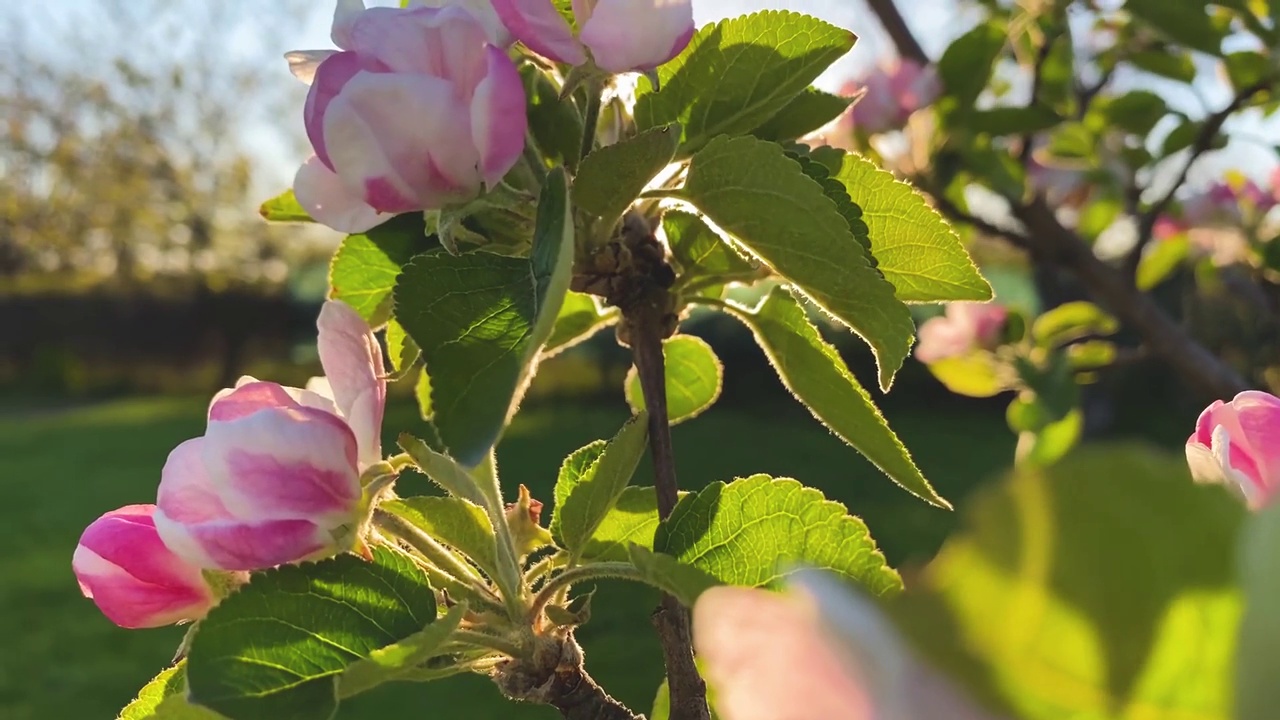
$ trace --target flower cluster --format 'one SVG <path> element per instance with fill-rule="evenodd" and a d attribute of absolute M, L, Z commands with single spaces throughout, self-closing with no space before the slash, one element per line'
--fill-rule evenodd
<path fill-rule="evenodd" d="M 381 462 L 380 435 L 386 390 L 381 349 L 367 324 L 353 309 L 337 300 L 325 303 L 318 320 L 318 348 L 325 376 L 313 379 L 304 390 L 246 377 L 212 398 L 205 435 L 184 442 L 172 451 L 163 467 L 156 505 L 131 505 L 104 515 L 87 527 L 74 554 L 73 567 L 83 591 L 111 620 L 125 627 L 152 627 L 200 618 L 249 571 L 331 555 L 360 547 L 362 528 L 370 504 L 360 480 L 364 471 Z"/>
<path fill-rule="evenodd" d="M 1269 181 L 1270 188 L 1265 188 L 1254 181 L 1243 177 L 1232 178 L 1228 181 L 1216 181 L 1205 189 L 1183 200 L 1175 212 L 1161 216 L 1154 227 L 1154 235 L 1159 239 L 1200 229 L 1235 228 L 1259 222 L 1280 203 L 1280 166 L 1272 172 Z"/>
<path fill-rule="evenodd" d="M 717 695 L 716 710 L 726 720 L 807 720 L 811 718 L 841 718 L 845 720 L 872 720 L 878 718 L 951 718 L 955 720 L 979 720 L 992 717 L 959 692 L 948 679 L 912 654 L 887 618 L 870 600 L 858 595 L 833 578 L 811 570 L 796 574 L 797 582 L 787 593 L 740 587 L 715 587 L 700 595 L 693 612 L 694 645 Z"/>
<path fill-rule="evenodd" d="M 399 213 L 464 205 L 500 182 L 522 156 L 527 126 L 525 90 L 510 49 L 513 40 L 554 61 L 576 65 L 593 62 L 596 68 L 612 73 L 649 70 L 677 55 L 688 43 L 694 30 L 690 0 L 575 0 L 577 35 L 549 0 L 461 0 L 444 4 L 415 0 L 403 8 L 364 7 L 362 0 L 339 0 L 331 35 L 339 50 L 293 51 L 286 56 L 296 77 L 311 85 L 304 111 L 305 131 L 315 154 L 300 167 L 293 186 L 298 200 L 314 219 L 342 232 L 363 232 Z"/>

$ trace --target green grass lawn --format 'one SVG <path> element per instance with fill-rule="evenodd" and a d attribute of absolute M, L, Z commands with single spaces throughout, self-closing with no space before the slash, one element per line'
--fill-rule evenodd
<path fill-rule="evenodd" d="M 101 513 L 125 504 L 153 501 L 159 471 L 170 448 L 202 431 L 205 399 L 137 399 L 45 414 L 11 412 L 0 421 L 0 628 L 0 717 L 6 720 L 107 719 L 132 698 L 137 689 L 170 659 L 182 629 L 128 631 L 114 627 L 79 593 L 70 569 L 70 557 L 81 529 Z M 928 558 L 954 523 L 955 515 L 931 508 L 895 486 L 796 406 L 772 407 L 755 412 L 718 408 L 674 430 L 681 484 L 689 488 L 760 471 L 791 476 L 819 488 L 864 518 L 894 565 Z M 942 495 L 961 505 L 969 488 L 1000 470 L 1011 459 L 1013 440 L 999 414 L 946 407 L 888 411 L 888 417 Z M 661 676 L 659 653 L 646 619 L 657 597 L 636 585 L 605 584 L 594 599 L 592 623 L 581 631 L 590 672 L 614 695 L 645 713 Z M 627 412 L 620 402 L 612 406 L 538 405 L 523 412 L 498 450 L 499 466 L 509 496 L 518 482 L 528 485 L 537 497 L 548 501 L 561 458 L 577 447 L 615 432 Z M 512 710 L 484 677 L 453 678 L 435 684 L 385 687 L 342 707 L 340 718 L 380 718 L 394 709 L 417 708 L 421 717 L 507 718 Z M 393 406 L 387 429 L 413 428 L 414 408 Z M 556 715 L 539 708 L 526 716 L 550 718 Z M 634 482 L 649 485 L 646 466 Z"/>

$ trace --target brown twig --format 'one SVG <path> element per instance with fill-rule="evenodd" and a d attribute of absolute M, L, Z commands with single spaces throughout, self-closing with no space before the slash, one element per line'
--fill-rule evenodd
<path fill-rule="evenodd" d="M 675 332 L 678 322 L 672 288 L 676 276 L 665 256 L 665 249 L 654 235 L 654 225 L 639 213 L 633 212 L 624 217 L 620 236 L 598 250 L 576 270 L 571 288 L 603 296 L 609 304 L 619 308 L 623 316 L 617 330 L 620 343 L 630 346 L 649 418 L 649 444 L 654 467 L 659 518 L 666 520 L 677 503 L 678 491 L 666 398 L 666 383 L 662 341 Z M 664 594 L 653 619 L 662 646 L 670 695 L 670 720 L 709 720 L 705 683 L 698 673 L 693 656 L 689 612 L 675 597 Z"/>
<path fill-rule="evenodd" d="M 927 64 L 931 61 L 919 43 L 895 5 L 894 0 L 868 0 L 868 5 L 879 18 L 882 25 L 894 43 L 901 56 L 922 64 Z"/>
<path fill-rule="evenodd" d="M 664 336 L 662 307 L 654 302 L 627 316 L 632 323 L 631 340 L 634 360 L 649 416 L 651 454 L 654 467 L 659 518 L 665 520 L 672 512 L 679 498 L 666 402 L 665 374 L 662 341 Z M 660 606 L 653 616 L 653 623 L 660 637 L 668 678 L 670 693 L 671 719 L 676 720 L 710 720 L 705 696 L 706 687 L 694 664 L 689 611 L 673 596 L 664 594 Z"/>
<path fill-rule="evenodd" d="M 562 638 L 544 637 L 530 657 L 512 660 L 496 669 L 493 678 L 503 693 L 512 699 L 555 707 L 566 720 L 644 720 L 644 716 L 635 714 L 624 705 L 607 694 L 585 671 L 582 649 L 570 633 Z"/>

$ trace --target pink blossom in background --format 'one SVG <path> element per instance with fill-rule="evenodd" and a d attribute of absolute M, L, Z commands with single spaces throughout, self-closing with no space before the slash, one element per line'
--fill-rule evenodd
<path fill-rule="evenodd" d="M 380 432 L 387 391 L 381 349 L 365 321 L 351 308 L 338 300 L 325 303 L 318 320 L 318 346 L 325 377 L 313 379 L 304 390 L 248 378 L 213 397 L 205 435 L 185 442 L 172 451 L 162 471 L 155 524 L 166 545 L 187 562 L 208 569 L 251 570 L 331 555 L 353 546 L 361 519 L 361 471 L 381 460 Z"/>
<path fill-rule="evenodd" d="M 331 34 L 340 51 L 299 51 L 287 54 L 293 74 L 311 85 L 304 112 L 305 128 L 315 153 L 299 170 L 293 187 L 299 202 L 316 220 L 342 232 L 362 232 L 398 213 L 439 208 L 472 200 L 484 186 L 495 186 L 522 155 L 526 127 L 525 94 L 520 76 L 497 36 L 505 36 L 492 17 L 478 17 L 463 6 L 425 7 L 420 1 L 408 8 L 364 7 L 361 0 L 339 0 Z M 484 8 L 484 3 L 475 0 L 466 7 Z"/>
<path fill-rule="evenodd" d="M 698 598 L 693 611 L 694 645 L 715 695 L 716 711 L 723 720 L 813 720 L 817 718 L 848 720 L 988 720 L 992 717 L 959 692 L 948 679 L 915 657 L 879 608 L 832 577 L 807 570 L 794 576 L 799 581 L 786 594 L 761 589 L 723 586 L 707 590 Z"/>
<path fill-rule="evenodd" d="M 1008 313 L 1004 306 L 992 303 L 954 302 L 948 304 L 944 315 L 928 319 L 918 328 L 919 341 L 913 354 L 919 362 L 929 363 L 948 358 L 962 356 L 976 350 L 994 348 L 999 342 Z"/>
<path fill-rule="evenodd" d="M 695 31 L 691 0 L 573 0 L 572 7 L 578 35 L 560 14 L 551 0 L 493 0 L 493 6 L 512 34 L 531 50 L 554 61 L 574 65 L 587 63 L 589 53 L 596 66 L 610 73 L 652 70 L 679 54 L 688 44 Z"/>
<path fill-rule="evenodd" d="M 83 533 L 73 555 L 72 566 L 83 594 L 92 600 L 111 621 L 124 628 L 149 628 L 202 619 L 217 602 L 217 595 L 199 568 L 182 560 L 166 547 L 159 537 L 153 518 L 155 505 L 132 505 L 108 512 L 89 525 Z"/>
<path fill-rule="evenodd" d="M 855 130 L 869 135 L 901 129 L 911 114 L 934 103 L 941 93 L 941 85 L 933 66 L 924 66 L 910 60 L 899 60 L 887 65 L 878 65 L 869 75 L 846 84 L 840 94 L 852 95 L 865 88 L 866 92 L 853 106 L 845 117 L 842 130 L 851 134 Z"/>
<path fill-rule="evenodd" d="M 1202 412 L 1186 445 L 1186 455 L 1192 475 L 1199 482 L 1222 483 L 1236 490 L 1243 496 L 1250 508 L 1256 509 L 1266 504 L 1280 485 L 1280 398 L 1261 391 L 1247 391 L 1239 394 L 1229 402 L 1215 401 Z"/>

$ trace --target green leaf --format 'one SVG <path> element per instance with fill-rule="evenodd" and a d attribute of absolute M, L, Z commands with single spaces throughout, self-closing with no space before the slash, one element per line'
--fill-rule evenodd
<path fill-rule="evenodd" d="M 498 571 L 496 558 L 495 531 L 484 509 L 473 502 L 456 497 L 417 496 L 386 501 L 380 504 L 379 508 L 401 517 L 427 534 L 469 557 L 488 577 L 495 577 Z"/>
<path fill-rule="evenodd" d="M 1208 19 L 1205 0 L 1184 0 L 1172 3 L 1162 0 L 1126 0 L 1124 7 L 1130 14 L 1148 24 L 1179 44 L 1213 55 L 1220 55 L 1223 35 Z"/>
<path fill-rule="evenodd" d="M 666 394 L 670 424 L 674 425 L 696 417 L 712 405 L 718 399 L 721 389 L 723 370 L 721 363 L 710 346 L 702 338 L 686 335 L 677 335 L 663 341 Z M 627 375 L 625 382 L 625 396 L 633 411 L 637 413 L 646 409 L 638 374 L 634 365 Z"/>
<path fill-rule="evenodd" d="M 1185 120 L 1167 134 L 1162 142 L 1161 149 L 1162 156 L 1168 156 L 1187 148 L 1193 144 L 1201 132 L 1203 124 L 1199 121 Z"/>
<path fill-rule="evenodd" d="M 551 533 L 560 540 L 563 547 L 576 556 L 580 553 L 629 483 L 647 447 L 648 429 L 648 414 L 641 412 L 628 420 L 614 437 L 605 444 L 593 443 L 570 455 L 561 470 L 554 492 L 557 503 L 550 526 Z"/>
<path fill-rule="evenodd" d="M 347 698 L 367 691 L 381 684 L 403 678 L 421 664 L 432 657 L 458 627 L 468 609 L 464 602 L 454 606 L 444 615 L 423 629 L 398 642 L 373 650 L 368 656 L 348 666 L 338 679 L 338 693 L 341 698 Z"/>
<path fill-rule="evenodd" d="M 1099 369 L 1107 366 L 1114 362 L 1116 355 L 1116 347 L 1112 342 L 1101 340 L 1090 340 L 1071 344 L 1065 350 L 1069 362 L 1073 370 Z"/>
<path fill-rule="evenodd" d="M 863 211 L 859 206 L 855 205 L 840 180 L 831 177 L 833 173 L 839 171 L 842 151 L 827 146 L 816 148 L 807 155 L 787 151 L 787 156 L 799 164 L 806 176 L 818 183 L 822 188 L 824 194 L 834 205 L 845 221 L 850 233 L 864 249 L 867 261 L 873 267 L 878 267 L 878 260 L 872 253 L 871 241 L 867 225 L 863 218 Z M 830 161 L 831 165 L 824 164 L 824 160 Z"/>
<path fill-rule="evenodd" d="M 117 720 L 220 720 L 224 717 L 205 708 L 189 704 L 185 698 L 185 669 L 186 661 L 183 660 L 161 672 L 139 691 L 138 697 L 121 711 Z"/>
<path fill-rule="evenodd" d="M 747 325 L 786 387 L 821 422 L 836 435 L 861 453 L 904 489 L 932 504 L 946 508 L 951 506 L 935 492 L 916 466 L 906 448 L 890 428 L 867 392 L 856 379 L 834 347 L 824 341 L 818 330 L 808 319 L 803 307 L 783 287 L 775 287 L 753 311 L 730 305 L 729 311 Z"/>
<path fill-rule="evenodd" d="M 1161 96 L 1147 90 L 1134 90 L 1110 100 L 1105 106 L 1104 114 L 1109 123 L 1129 132 L 1145 137 L 1162 118 L 1169 113 L 1168 105 Z"/>
<path fill-rule="evenodd" d="M 930 373 L 952 392 L 970 397 L 991 397 L 1009 389 L 1009 379 L 993 353 L 979 350 L 960 356 L 947 358 L 926 364 Z"/>
<path fill-rule="evenodd" d="M 1235 685 L 1235 720 L 1270 720 L 1280 699 L 1280 690 L 1276 686 L 1274 669 L 1280 660 L 1280 612 L 1276 611 L 1275 601 L 1280 589 L 1280 504 L 1273 504 L 1247 520 L 1241 536 L 1239 558 L 1240 577 L 1245 609 L 1238 637 L 1238 647 L 1235 653 L 1236 680 Z"/>
<path fill-rule="evenodd" d="M 1263 82 L 1274 74 L 1269 56 L 1256 51 L 1239 51 L 1228 54 L 1224 59 L 1224 64 L 1233 89 L 1238 93 L 1245 89 Z"/>
<path fill-rule="evenodd" d="M 345 238 L 334 255 L 330 268 L 330 297 L 341 300 L 352 306 L 372 326 L 380 325 L 389 319 L 391 310 L 391 295 L 402 266 L 415 255 L 437 246 L 434 240 L 424 236 L 424 223 L 418 214 L 399 215 L 387 222 L 364 233 L 351 235 Z"/>
<path fill-rule="evenodd" d="M 823 127 L 834 120 L 847 110 L 852 102 L 852 98 L 831 94 L 810 86 L 796 96 L 766 122 L 755 129 L 752 134 L 762 139 L 779 142 L 798 139 Z"/>
<path fill-rule="evenodd" d="M 542 353 L 543 358 L 549 357 L 590 338 L 593 334 L 616 321 L 619 314 L 615 308 L 601 309 L 592 295 L 570 291 L 565 297 L 550 336 L 547 340 Z"/>
<path fill-rule="evenodd" d="M 534 62 L 521 65 L 520 72 L 524 81 L 527 100 L 528 129 L 543 156 L 554 165 L 564 165 L 573 169 L 577 166 L 583 133 L 581 116 L 570 100 L 559 99 L 560 89 Z"/>
<path fill-rule="evenodd" d="M 1140 291 L 1147 292 L 1161 283 L 1179 268 L 1190 252 L 1190 241 L 1187 236 L 1165 238 L 1152 243 L 1138 262 L 1138 274 L 1134 282 Z"/>
<path fill-rule="evenodd" d="M 951 43 L 937 63 L 938 72 L 948 96 L 954 99 L 956 105 L 962 109 L 972 107 L 990 78 L 994 64 L 1006 42 L 1005 29 L 995 21 L 978 25 Z"/>
<path fill-rule="evenodd" d="M 651 551 L 638 545 L 633 544 L 628 547 L 628 558 L 641 573 L 646 582 L 675 597 L 684 605 L 692 607 L 701 593 L 707 589 L 725 583 L 700 568 L 681 562 L 672 556 Z"/>
<path fill-rule="evenodd" d="M 907 307 L 894 296 L 894 288 L 869 264 L 864 249 L 850 233 L 847 222 L 816 182 L 806 176 L 799 164 L 785 156 L 779 146 L 749 137 L 715 139 L 693 158 L 682 195 L 755 256 L 764 261 L 818 305 L 862 336 L 875 350 L 881 387 L 887 389 L 913 341 L 914 329 Z"/>
<path fill-rule="evenodd" d="M 396 317 L 421 349 L 427 372 L 431 376 L 433 421 L 451 455 L 468 468 L 480 463 L 499 439 L 512 412 L 522 398 L 542 343 L 550 336 L 568 288 L 573 258 L 573 231 L 567 194 L 567 178 L 562 168 L 551 171 L 540 198 L 532 256 L 528 260 L 477 252 L 456 256 L 440 252 L 419 256 L 406 265 L 395 286 Z"/>
<path fill-rule="evenodd" d="M 629 559 L 627 546 L 634 544 L 647 549 L 652 549 L 654 536 L 659 523 L 656 492 L 653 487 L 638 487 L 632 486 L 623 490 L 614 505 L 602 520 L 583 548 L 581 555 L 584 561 L 625 561 Z"/>
<path fill-rule="evenodd" d="M 387 354 L 394 370 L 398 373 L 403 372 L 414 364 L 420 357 L 421 352 L 411 338 L 409 338 L 400 323 L 393 318 L 387 321 L 385 332 L 385 341 L 387 349 Z"/>
<path fill-rule="evenodd" d="M 1186 83 L 1190 83 L 1195 78 L 1196 68 L 1189 54 L 1170 48 L 1160 50 L 1145 51 L 1134 53 L 1128 56 L 1128 60 L 1141 69 L 1160 76 Z"/>
<path fill-rule="evenodd" d="M 337 679 L 349 665 L 369 656 L 375 650 L 401 641 L 420 631 L 436 618 L 435 598 L 422 570 L 409 557 L 386 547 L 375 547 L 373 563 L 348 554 L 317 563 L 281 567 L 256 574 L 250 583 L 224 600 L 201 622 L 188 656 L 188 684 L 191 701 L 238 720 L 313 720 L 333 717 L 338 706 Z"/>
<path fill-rule="evenodd" d="M 832 176 L 843 185 L 851 200 L 862 209 L 862 219 L 867 225 L 878 268 L 895 288 L 897 297 L 904 302 L 930 302 L 964 300 L 988 300 L 992 298 L 991 287 L 978 271 L 955 232 L 915 189 L 869 161 L 853 154 L 843 154 L 838 172 Z"/>
<path fill-rule="evenodd" d="M 723 21 L 701 28 L 680 55 L 657 69 L 661 90 L 644 92 L 648 82 L 643 82 L 633 115 L 639 128 L 646 129 L 679 122 L 684 132 L 678 157 L 687 157 L 718 135 L 747 133 L 766 123 L 811 84 L 829 66 L 852 48 L 856 39 L 851 32 L 797 12 L 769 10 Z"/>
<path fill-rule="evenodd" d="M 711 229 L 696 215 L 678 210 L 670 210 L 663 215 L 663 229 L 673 257 L 679 265 L 681 280 L 686 283 L 700 278 L 730 276 L 749 277 L 756 274 L 758 266 L 727 243 Z"/>
<path fill-rule="evenodd" d="M 1023 468 L 1004 481 L 984 487 L 967 502 L 963 528 L 949 539 L 935 559 L 889 607 L 899 625 L 934 664 L 1005 717 L 1038 720 L 1081 718 L 1116 720 L 1206 720 L 1230 717 L 1231 656 L 1241 605 L 1233 579 L 1233 548 L 1242 510 L 1222 488 L 1193 484 L 1181 452 L 1166 454 L 1142 446 L 1088 445 L 1049 468 Z M 1274 716 L 1274 705 L 1260 717 Z"/>
<path fill-rule="evenodd" d="M 259 209 L 259 214 L 266 220 L 272 222 L 314 222 L 307 211 L 299 204 L 293 190 L 289 189 L 277 196 L 262 203 Z"/>
<path fill-rule="evenodd" d="M 1059 346 L 1090 335 L 1112 335 L 1119 329 L 1118 321 L 1095 304 L 1085 301 L 1073 301 L 1058 306 L 1040 315 L 1034 322 L 1031 330 L 1033 339 L 1038 346 L 1047 348 Z"/>
<path fill-rule="evenodd" d="M 1079 441 L 1083 431 L 1083 413 L 1077 408 L 1073 408 L 1064 416 L 1048 423 L 1036 430 L 1021 433 L 1016 452 L 1017 462 L 1038 466 L 1047 466 L 1060 461 Z"/>
<path fill-rule="evenodd" d="M 958 115 L 953 125 L 962 125 L 974 131 L 996 136 L 1033 133 L 1049 129 L 1062 122 L 1063 118 L 1051 108 L 1040 105 L 1027 107 L 998 107 L 982 110 L 971 110 Z"/>
<path fill-rule="evenodd" d="M 406 433 L 399 435 L 398 444 L 405 452 L 409 454 L 417 467 L 430 479 L 451 495 L 483 507 L 487 504 L 487 498 L 473 477 L 453 459 L 433 449 L 424 441 Z"/>
<path fill-rule="evenodd" d="M 425 421 L 429 422 L 433 419 L 434 413 L 434 409 L 432 401 L 432 388 L 430 376 L 427 372 L 425 368 L 420 368 L 414 387 L 414 396 L 419 408 L 421 418 Z"/>
<path fill-rule="evenodd" d="M 582 160 L 573 184 L 573 200 L 580 207 L 612 224 L 618 220 L 650 181 L 671 162 L 680 139 L 679 126 L 664 125 L 646 130 L 634 136 L 595 150 Z"/>
<path fill-rule="evenodd" d="M 654 542 L 655 550 L 707 573 L 724 584 L 778 588 L 795 565 L 828 570 L 858 582 L 877 596 L 899 591 L 903 586 L 896 572 L 887 566 L 862 520 L 847 514 L 843 505 L 825 499 L 820 492 L 789 478 L 775 478 L 760 474 L 728 483 L 716 482 L 681 499 L 668 519 L 658 529 Z"/>

